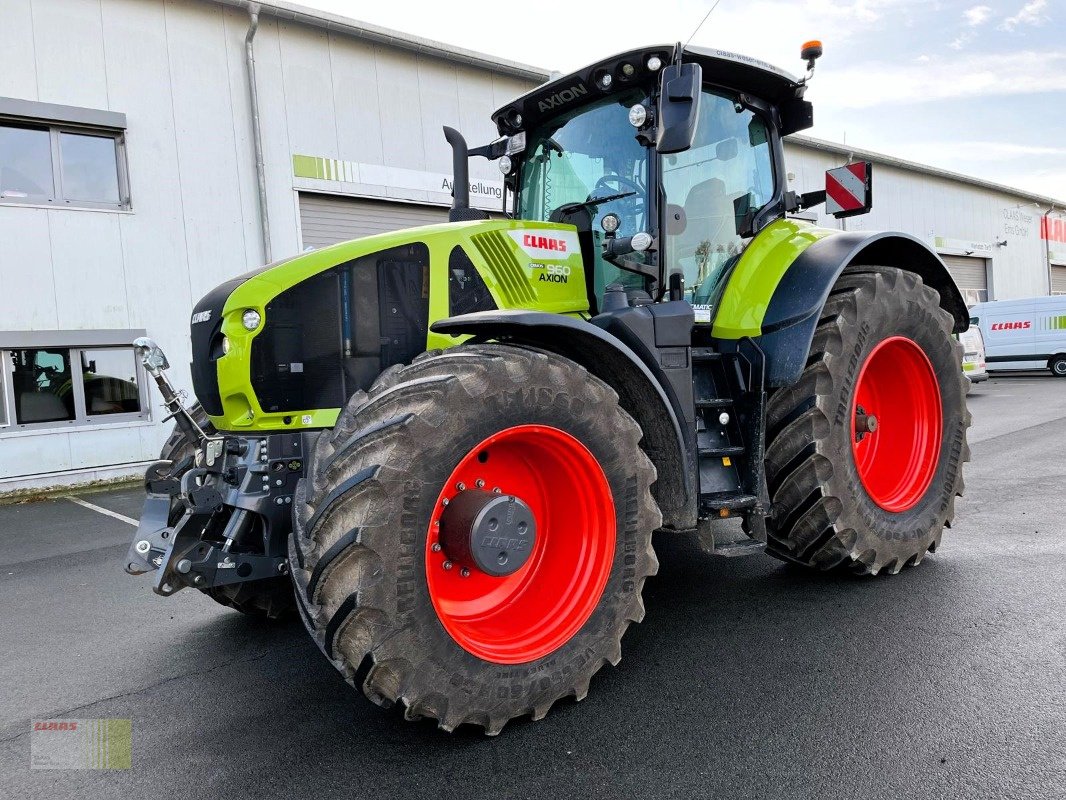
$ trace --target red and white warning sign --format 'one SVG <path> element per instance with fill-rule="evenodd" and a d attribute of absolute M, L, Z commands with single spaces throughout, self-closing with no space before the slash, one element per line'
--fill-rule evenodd
<path fill-rule="evenodd" d="M 826 171 L 826 212 L 837 217 L 849 216 L 869 212 L 872 202 L 872 193 L 871 182 L 872 166 L 870 162 L 859 162 Z"/>

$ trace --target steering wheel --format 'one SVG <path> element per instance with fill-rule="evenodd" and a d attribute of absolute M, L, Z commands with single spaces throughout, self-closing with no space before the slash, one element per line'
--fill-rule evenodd
<path fill-rule="evenodd" d="M 616 174 L 605 174 L 597 180 L 587 199 L 591 199 L 609 193 L 616 193 L 619 189 L 635 192 L 634 196 L 630 198 L 625 198 L 615 202 L 623 203 L 632 210 L 627 210 L 626 215 L 631 214 L 636 226 L 634 232 L 642 230 L 646 227 L 644 219 L 645 207 L 644 195 L 645 188 L 632 179 Z"/>

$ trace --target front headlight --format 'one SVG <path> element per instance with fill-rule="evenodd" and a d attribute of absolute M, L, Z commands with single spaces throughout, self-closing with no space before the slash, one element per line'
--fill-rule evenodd
<path fill-rule="evenodd" d="M 261 322 L 261 316 L 259 312 L 254 309 L 246 309 L 242 316 L 242 325 L 249 331 L 253 331 L 257 329 Z"/>
<path fill-rule="evenodd" d="M 223 336 L 222 343 L 222 349 L 223 355 L 229 354 L 230 349 L 230 341 L 227 336 Z"/>

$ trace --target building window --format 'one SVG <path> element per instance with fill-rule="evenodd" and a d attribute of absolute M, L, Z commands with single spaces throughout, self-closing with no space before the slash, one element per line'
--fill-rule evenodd
<path fill-rule="evenodd" d="M 124 136 L 121 131 L 97 130 L 66 125 L 5 120 L 0 117 L 0 203 L 16 203 L 70 207 L 129 209 L 129 196 L 125 171 Z"/>
<path fill-rule="evenodd" d="M 132 347 L 56 347 L 48 346 L 13 349 L 0 353 L 0 424 L 10 429 L 35 428 L 54 428 L 148 419 L 145 376 Z"/>

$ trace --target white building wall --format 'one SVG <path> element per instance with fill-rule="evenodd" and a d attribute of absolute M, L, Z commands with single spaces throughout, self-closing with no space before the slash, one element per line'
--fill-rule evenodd
<path fill-rule="evenodd" d="M 899 230 L 917 236 L 945 255 L 967 255 L 968 243 L 990 247 L 990 299 L 1008 299 L 1049 293 L 1046 244 L 1040 235 L 1040 218 L 1043 210 L 1022 197 L 932 175 L 873 162 L 873 210 L 868 214 L 837 221 L 818 208 L 819 225 L 854 230 Z M 795 176 L 790 188 L 800 192 L 823 188 L 825 170 L 848 163 L 845 155 L 818 150 L 794 141 L 786 141 L 786 169 Z M 973 252 L 975 256 L 987 255 L 983 252 Z"/>
<path fill-rule="evenodd" d="M 0 329 L 19 331 L 145 328 L 169 353 L 175 384 L 190 388 L 188 320 L 193 303 L 215 285 L 263 262 L 244 43 L 249 21 L 242 10 L 197 0 L 0 0 L 0 96 L 120 112 L 127 116 L 126 146 L 132 210 L 128 211 L 29 208 L 0 204 Z M 474 145 L 495 137 L 488 113 L 535 84 L 265 16 L 254 39 L 273 259 L 300 252 L 297 188 L 447 204 L 448 194 L 390 185 L 385 167 L 450 174 L 450 151 L 439 129 L 444 123 L 461 129 Z M 68 431 L 9 431 L 0 433 L 0 491 L 25 483 L 28 472 L 39 485 L 106 475 L 109 467 L 154 459 L 167 432 L 155 413 L 154 422 L 114 424 Z M 383 168 L 359 184 L 293 178 L 293 154 L 348 160 Z M 494 165 L 473 163 L 470 177 L 499 181 Z"/>

